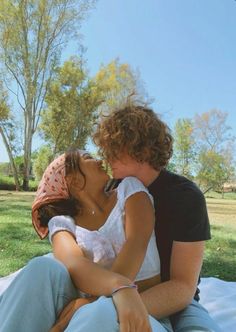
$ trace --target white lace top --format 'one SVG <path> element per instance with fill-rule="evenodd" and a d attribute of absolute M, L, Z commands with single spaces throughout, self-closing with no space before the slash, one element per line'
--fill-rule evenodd
<path fill-rule="evenodd" d="M 125 241 L 124 220 L 125 202 L 131 195 L 142 191 L 147 193 L 153 203 L 153 199 L 144 185 L 135 177 L 127 177 L 121 182 L 117 188 L 117 202 L 106 221 L 98 230 L 92 231 L 75 225 L 73 218 L 66 216 L 57 216 L 52 218 L 49 223 L 49 238 L 51 242 L 52 235 L 61 230 L 66 230 L 72 233 L 75 237 L 78 244 L 88 258 L 106 268 L 110 268 L 113 262 L 120 251 Z M 160 262 L 154 231 L 151 236 L 143 263 L 136 277 L 136 281 L 147 279 L 152 277 L 160 273 Z"/>

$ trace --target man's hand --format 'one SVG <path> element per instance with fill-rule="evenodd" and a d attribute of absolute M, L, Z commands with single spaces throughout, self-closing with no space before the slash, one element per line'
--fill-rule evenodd
<path fill-rule="evenodd" d="M 118 315 L 120 326 L 120 332 L 151 332 L 152 330 L 149 321 L 148 313 L 142 301 L 140 296 L 136 290 L 132 289 L 123 289 L 116 292 L 113 296 L 113 301 L 115 305 Z"/>

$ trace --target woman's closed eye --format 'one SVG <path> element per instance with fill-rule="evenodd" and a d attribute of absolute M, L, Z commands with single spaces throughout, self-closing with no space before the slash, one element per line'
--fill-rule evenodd
<path fill-rule="evenodd" d="M 82 157 L 84 160 L 90 159 L 94 159 L 89 153 L 85 153 Z"/>

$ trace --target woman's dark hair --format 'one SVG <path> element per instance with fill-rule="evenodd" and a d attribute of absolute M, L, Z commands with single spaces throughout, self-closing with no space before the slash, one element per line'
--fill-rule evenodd
<path fill-rule="evenodd" d="M 40 219 L 40 225 L 47 228 L 49 220 L 53 217 L 59 215 L 65 215 L 69 216 L 74 217 L 77 215 L 79 209 L 78 209 L 76 200 L 75 200 L 71 198 L 66 200 L 65 199 L 53 202 L 40 207 L 38 210 L 38 214 Z"/>
<path fill-rule="evenodd" d="M 84 179 L 84 186 L 86 181 L 86 180 L 85 176 L 80 167 L 80 162 L 81 156 L 79 150 L 74 148 L 70 148 L 65 154 L 65 172 L 66 176 L 70 175 L 71 174 L 79 172 L 83 177 Z"/>

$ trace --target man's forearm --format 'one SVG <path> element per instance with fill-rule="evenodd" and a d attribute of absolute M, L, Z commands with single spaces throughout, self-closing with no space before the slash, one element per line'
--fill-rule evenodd
<path fill-rule="evenodd" d="M 191 301 L 193 297 L 193 290 L 189 286 L 178 281 L 172 281 L 163 282 L 141 293 L 141 297 L 150 315 L 151 315 L 159 319 L 179 311 L 186 307 Z"/>

